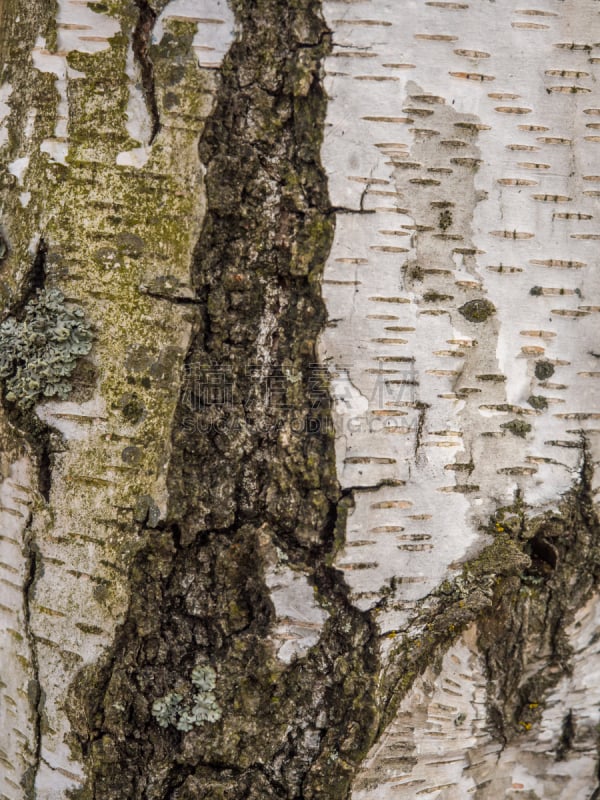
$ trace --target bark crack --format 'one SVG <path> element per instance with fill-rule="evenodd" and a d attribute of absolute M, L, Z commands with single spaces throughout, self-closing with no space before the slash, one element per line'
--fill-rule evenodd
<path fill-rule="evenodd" d="M 26 571 L 23 589 L 24 607 L 24 630 L 29 647 L 32 676 L 29 683 L 28 692 L 33 724 L 32 763 L 23 775 L 22 783 L 28 800 L 32 800 L 36 797 L 35 784 L 41 761 L 43 697 L 39 677 L 39 664 L 36 639 L 32 629 L 31 612 L 36 582 L 40 571 L 41 557 L 33 536 L 30 519 L 24 533 L 24 552 L 26 560 Z"/>
<path fill-rule="evenodd" d="M 161 124 L 156 92 L 153 63 L 149 53 L 152 33 L 157 17 L 156 13 L 147 0 L 134 0 L 139 11 L 138 18 L 132 39 L 132 49 L 140 69 L 145 100 L 151 123 L 151 134 L 148 144 L 151 145 L 160 131 Z"/>
<path fill-rule="evenodd" d="M 23 311 L 29 302 L 34 299 L 37 292 L 45 287 L 47 275 L 47 264 L 48 246 L 46 241 L 43 236 L 40 236 L 36 249 L 35 255 L 30 267 L 20 288 L 20 296 L 18 300 L 11 308 L 6 310 L 6 315 L 11 315 L 18 317 Z"/>

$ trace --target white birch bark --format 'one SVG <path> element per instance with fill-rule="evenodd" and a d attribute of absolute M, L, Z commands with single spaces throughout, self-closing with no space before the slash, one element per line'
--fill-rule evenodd
<path fill-rule="evenodd" d="M 332 202 L 338 209 L 336 237 L 323 282 L 331 323 L 322 341 L 322 354 L 336 374 L 338 476 L 343 487 L 357 487 L 345 545 L 338 560 L 360 608 L 374 608 L 395 580 L 394 603 L 378 613 L 385 649 L 389 649 L 428 593 L 489 540 L 481 531 L 495 508 L 512 504 L 518 492 L 533 515 L 555 506 L 579 475 L 581 436 L 586 438 L 595 464 L 599 456 L 598 279 L 598 66 L 600 22 L 594 2 L 491 3 L 331 1 L 324 8 L 336 44 L 326 67 L 330 100 L 324 154 Z M 551 698 L 552 709 L 573 710 L 578 740 L 574 754 L 554 764 L 561 723 L 549 706 L 540 727 L 504 752 L 487 732 L 484 669 L 472 631 L 447 653 L 441 666 L 421 677 L 404 700 L 398 715 L 363 766 L 352 796 L 358 800 L 413 797 L 590 797 L 595 785 L 595 727 L 599 721 L 594 680 L 577 685 L 576 673 L 592 675 L 597 670 L 589 608 L 585 615 L 590 632 L 570 628 L 578 660 L 572 680 L 563 682 Z M 459 308 L 480 298 L 492 304 L 494 313 L 482 321 L 468 321 Z M 528 425 L 521 438 L 505 426 L 513 420 Z M 530 396 L 544 396 L 544 408 L 531 407 Z"/>

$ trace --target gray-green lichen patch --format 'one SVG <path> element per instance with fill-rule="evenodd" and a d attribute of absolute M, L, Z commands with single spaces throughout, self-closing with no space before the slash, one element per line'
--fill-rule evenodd
<path fill-rule="evenodd" d="M 92 332 L 84 317 L 84 310 L 77 306 L 67 307 L 63 293 L 56 289 L 43 289 L 26 305 L 21 320 L 10 316 L 0 324 L 0 376 L 5 382 L 5 399 L 25 409 L 30 408 L 41 398 L 58 397 L 65 400 L 69 395 L 73 386 L 70 379 L 79 358 L 89 353 L 92 345 Z"/>
<path fill-rule="evenodd" d="M 459 307 L 458 311 L 469 321 L 475 323 L 480 323 L 485 321 L 496 312 L 494 305 L 489 301 L 485 299 L 476 299 L 466 303 Z"/>
<path fill-rule="evenodd" d="M 194 688 L 193 693 L 189 691 L 184 694 L 173 691 L 154 701 L 152 708 L 152 714 L 160 727 L 165 728 L 172 724 L 179 731 L 188 732 L 194 727 L 218 721 L 222 714 L 213 691 L 216 685 L 216 672 L 209 666 L 200 666 L 193 669 L 191 676 L 191 682 Z"/>

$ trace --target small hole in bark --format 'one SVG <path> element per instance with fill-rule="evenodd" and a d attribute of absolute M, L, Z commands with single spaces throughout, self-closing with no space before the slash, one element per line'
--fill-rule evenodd
<path fill-rule="evenodd" d="M 530 548 L 532 560 L 532 566 L 530 571 L 543 575 L 547 575 L 557 567 L 558 554 L 554 546 L 547 541 L 544 537 L 538 534 L 530 541 Z"/>

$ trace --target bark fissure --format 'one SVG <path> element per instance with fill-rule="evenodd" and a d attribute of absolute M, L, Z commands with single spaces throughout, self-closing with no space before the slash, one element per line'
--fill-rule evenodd
<path fill-rule="evenodd" d="M 155 85 L 154 66 L 149 53 L 153 29 L 158 15 L 147 0 L 134 0 L 139 11 L 138 20 L 132 36 L 132 49 L 140 68 L 145 101 L 151 122 L 151 134 L 148 144 L 152 144 L 161 129 L 161 124 Z"/>
<path fill-rule="evenodd" d="M 556 761 L 564 760 L 566 757 L 568 752 L 572 747 L 575 734 L 573 711 L 570 709 L 563 719 L 562 728 L 559 743 L 556 754 Z"/>
<path fill-rule="evenodd" d="M 21 301 L 15 309 L 13 313 L 17 313 L 22 310 L 27 303 L 34 298 L 36 292 L 45 287 L 47 272 L 47 266 L 48 246 L 43 236 L 39 240 L 34 260 L 26 281 Z"/>
<path fill-rule="evenodd" d="M 50 495 L 52 484 L 52 460 L 51 439 L 49 430 L 45 430 L 39 437 L 40 445 L 38 456 L 38 490 L 43 499 L 48 503 L 50 499 Z"/>
<path fill-rule="evenodd" d="M 26 570 L 23 588 L 23 605 L 24 631 L 29 646 L 31 677 L 28 687 L 28 695 L 33 725 L 33 740 L 31 744 L 31 750 L 32 762 L 24 774 L 22 781 L 26 797 L 30 800 L 34 800 L 36 796 L 35 783 L 41 761 L 42 727 L 43 699 L 39 677 L 39 665 L 37 645 L 31 622 L 32 613 L 31 609 L 35 591 L 35 586 L 41 567 L 41 559 L 29 524 L 24 532 L 24 553 L 26 560 Z"/>
<path fill-rule="evenodd" d="M 6 305 L 3 310 L 5 316 L 11 315 L 18 318 L 23 312 L 28 303 L 35 298 L 37 292 L 45 288 L 47 275 L 47 267 L 48 245 L 44 237 L 40 236 L 33 259 L 29 268 L 20 284 L 17 298 L 10 306 Z"/>

